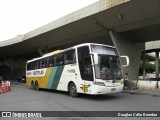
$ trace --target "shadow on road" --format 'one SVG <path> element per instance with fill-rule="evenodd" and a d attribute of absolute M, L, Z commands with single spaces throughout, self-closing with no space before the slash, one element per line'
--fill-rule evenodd
<path fill-rule="evenodd" d="M 122 96 L 115 94 L 117 95 L 113 94 L 99 95 L 92 95 L 82 94 L 80 97 L 83 99 L 93 100 L 98 101 L 96 100 L 100 101 L 104 101 L 109 100 L 118 99 L 122 97 Z"/>
<path fill-rule="evenodd" d="M 96 102 L 96 100 L 100 101 L 101 99 L 101 101 L 106 100 L 110 100 L 123 98 L 122 97 L 120 94 L 122 93 L 115 93 L 117 94 L 113 93 L 113 94 L 99 95 L 95 95 L 81 94 L 77 97 L 76 98 L 72 97 L 72 98 L 76 99 L 77 98 L 82 99 L 95 100 Z M 68 92 L 54 90 L 46 89 L 40 89 L 41 92 L 47 92 L 55 94 L 60 94 L 58 95 L 62 94 L 60 95 L 70 96 L 71 97 Z"/>
<path fill-rule="evenodd" d="M 109 93 L 111 94 L 101 95 L 95 95 L 81 94 L 77 97 L 79 99 L 83 99 L 97 101 L 104 101 L 108 100 L 108 101 L 116 99 L 120 99 L 124 97 L 123 96 L 121 93 Z M 38 91 L 36 92 L 40 92 L 44 93 L 45 92 L 58 95 L 59 97 L 59 95 L 66 96 L 76 99 L 76 98 L 72 97 L 70 96 L 68 92 L 54 90 L 48 89 L 41 89 Z M 31 89 L 31 88 L 26 87 L 25 83 L 20 83 L 15 81 L 11 83 L 13 85 L 11 86 L 16 88 L 18 89 L 21 85 L 21 88 L 28 89 L 31 91 L 36 91 Z M 18 85 L 19 87 L 16 86 Z"/>

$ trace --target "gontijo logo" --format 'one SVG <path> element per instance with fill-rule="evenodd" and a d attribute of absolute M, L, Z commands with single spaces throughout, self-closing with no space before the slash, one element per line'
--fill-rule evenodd
<path fill-rule="evenodd" d="M 42 69 L 40 69 L 27 71 L 26 75 L 27 77 L 38 76 L 45 76 L 46 70 L 46 68 Z"/>

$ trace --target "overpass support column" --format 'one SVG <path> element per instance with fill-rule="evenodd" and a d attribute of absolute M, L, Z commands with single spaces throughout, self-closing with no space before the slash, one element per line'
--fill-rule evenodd
<path fill-rule="evenodd" d="M 26 74 L 25 71 L 26 73 L 26 61 L 28 61 L 24 58 L 20 58 L 17 57 L 13 58 L 8 58 L 8 62 L 10 67 L 10 71 L 8 75 L 7 73 L 7 78 L 14 80 L 16 79 L 18 75 L 22 75 L 22 76 Z"/>
<path fill-rule="evenodd" d="M 156 66 L 156 77 L 157 79 L 156 88 L 159 88 L 158 82 L 159 76 L 159 50 L 156 50 L 155 54 L 156 52 L 156 58 L 155 62 Z"/>
<path fill-rule="evenodd" d="M 123 36 L 119 34 L 112 30 L 110 30 L 109 33 L 113 42 L 114 45 L 117 49 L 120 55 L 124 55 L 128 56 L 130 61 L 129 66 L 128 66 L 123 69 L 124 71 L 124 73 L 128 73 L 129 85 L 129 86 L 133 88 L 137 88 L 138 77 L 140 64 L 140 58 L 141 54 L 145 47 L 145 44 L 144 43 L 136 42 L 136 39 L 132 37 L 127 36 Z"/>
<path fill-rule="evenodd" d="M 143 63 L 143 79 L 145 79 L 146 73 L 146 54 L 145 49 L 142 53 Z"/>

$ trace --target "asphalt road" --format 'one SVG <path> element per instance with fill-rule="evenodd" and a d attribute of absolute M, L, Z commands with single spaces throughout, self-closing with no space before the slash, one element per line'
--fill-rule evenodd
<path fill-rule="evenodd" d="M 8 92 L 1 94 L 0 95 L 0 111 L 159 111 L 160 109 L 160 97 L 156 97 L 149 95 L 141 95 L 126 93 L 117 93 L 98 96 L 84 95 L 79 96 L 81 97 L 75 98 L 71 97 L 68 93 L 50 90 L 44 90 L 36 91 L 26 87 L 24 83 L 22 83 L 12 82 L 11 87 L 12 90 Z M 82 118 L 64 118 L 59 117 L 56 119 L 61 120 L 65 119 L 69 120 L 71 119 L 74 120 L 81 120 Z M 114 118 L 117 119 L 127 119 L 125 118 Z M 82 119 L 92 119 L 90 118 L 84 118 Z M 134 120 L 136 118 L 129 118 Z M 94 119 L 98 119 L 95 116 Z M 142 117 L 139 119 L 143 119 Z M 148 119 L 150 118 L 146 118 L 144 119 Z M 107 118 L 102 118 L 105 119 Z"/>

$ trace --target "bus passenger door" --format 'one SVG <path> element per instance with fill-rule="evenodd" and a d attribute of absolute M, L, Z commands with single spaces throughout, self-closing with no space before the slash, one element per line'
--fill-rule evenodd
<path fill-rule="evenodd" d="M 79 85 L 80 89 L 81 87 L 80 91 L 83 92 L 88 92 L 88 89 L 85 88 L 89 87 L 92 83 L 93 84 L 94 79 L 93 76 L 93 71 L 91 63 L 91 57 L 89 53 L 89 46 L 82 46 L 84 47 L 79 47 L 78 50 L 78 60 L 79 68 L 80 80 L 78 80 L 79 82 L 80 87 Z"/>

